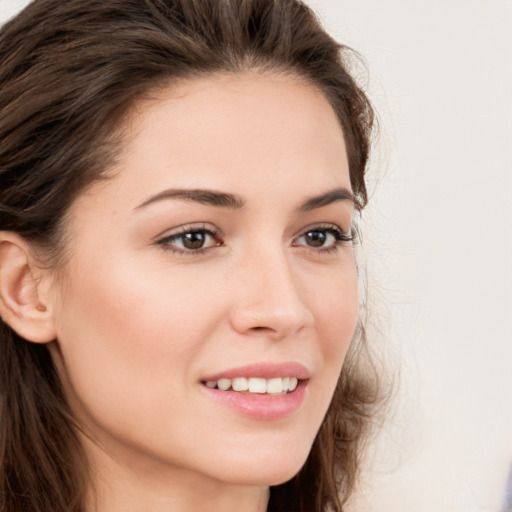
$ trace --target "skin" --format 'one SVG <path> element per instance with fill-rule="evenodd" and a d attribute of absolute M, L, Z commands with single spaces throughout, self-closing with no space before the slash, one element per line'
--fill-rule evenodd
<path fill-rule="evenodd" d="M 43 278 L 41 288 L 46 290 L 57 340 L 49 345 L 71 404 L 84 428 L 83 441 L 94 471 L 89 511 L 266 511 L 269 486 L 289 480 L 303 465 L 330 401 L 355 328 L 358 312 L 357 275 L 351 242 L 337 243 L 325 226 L 336 226 L 349 233 L 353 209 L 352 201 L 340 200 L 302 212 L 298 209 L 311 198 L 339 188 L 351 190 L 343 133 L 333 110 L 319 90 L 295 78 L 270 74 L 245 73 L 189 81 L 153 94 L 134 108 L 121 157 L 109 180 L 94 184 L 75 201 L 68 214 L 69 254 L 63 268 Z M 216 402 L 203 391 L 202 377 L 254 362 L 301 362 L 311 374 L 301 408 L 285 418 L 269 421 L 249 417 Z M 140 206 L 163 190 L 176 189 L 209 189 L 237 195 L 245 202 L 242 208 L 220 207 L 177 198 L 162 199 Z M 216 230 L 216 237 L 207 237 L 202 251 L 183 250 L 183 239 L 168 237 L 189 228 Z M 304 233 L 314 228 L 327 236 L 324 246 L 312 246 Z"/>

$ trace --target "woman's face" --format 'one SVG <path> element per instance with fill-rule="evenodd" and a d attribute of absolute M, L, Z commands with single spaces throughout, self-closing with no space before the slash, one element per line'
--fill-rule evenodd
<path fill-rule="evenodd" d="M 329 404 L 355 327 L 358 313 L 357 278 L 351 242 L 343 239 L 350 234 L 353 205 L 346 152 L 342 132 L 335 114 L 323 95 L 306 83 L 281 75 L 248 73 L 193 80 L 159 92 L 138 105 L 131 117 L 124 149 L 111 179 L 96 183 L 76 200 L 69 213 L 69 255 L 52 294 L 57 341 L 51 348 L 69 398 L 86 431 L 102 447 L 100 459 L 111 458 L 118 465 L 152 477 L 180 472 L 237 484 L 264 485 L 280 483 L 292 477 L 303 465 Z"/>

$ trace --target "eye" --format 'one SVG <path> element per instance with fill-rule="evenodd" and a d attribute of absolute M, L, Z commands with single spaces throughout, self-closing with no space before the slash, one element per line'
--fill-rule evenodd
<path fill-rule="evenodd" d="M 193 254 L 198 254 L 210 248 L 222 245 L 217 231 L 205 228 L 186 227 L 177 232 L 166 236 L 157 241 L 157 244 L 161 246 L 166 250 L 170 250 L 174 252 L 182 254 L 186 253 Z"/>
<path fill-rule="evenodd" d="M 345 234 L 339 227 L 331 225 L 332 226 L 321 226 L 307 229 L 304 233 L 294 240 L 293 245 L 296 246 L 306 246 L 314 249 L 325 250 L 335 250 L 338 245 L 342 242 L 349 242 L 353 241 L 355 237 L 353 232 L 349 235 Z"/>

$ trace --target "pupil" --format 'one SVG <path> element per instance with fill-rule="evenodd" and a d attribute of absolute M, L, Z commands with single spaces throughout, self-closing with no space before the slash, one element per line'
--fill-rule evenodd
<path fill-rule="evenodd" d="M 308 245 L 315 247 L 319 247 L 325 244 L 326 238 L 326 233 L 321 231 L 311 231 L 306 234 Z"/>
<path fill-rule="evenodd" d="M 190 232 L 192 233 L 187 233 L 183 235 L 183 244 L 185 248 L 190 249 L 201 249 L 205 242 L 205 237 L 204 233 L 198 232 Z"/>

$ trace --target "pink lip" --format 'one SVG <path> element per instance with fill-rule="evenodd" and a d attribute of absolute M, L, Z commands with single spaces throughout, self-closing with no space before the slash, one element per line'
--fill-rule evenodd
<path fill-rule="evenodd" d="M 286 362 L 284 363 L 256 363 L 236 368 L 226 370 L 215 374 L 209 375 L 200 380 L 204 382 L 209 381 L 215 381 L 223 378 L 232 379 L 238 377 L 250 378 L 251 377 L 262 378 L 295 377 L 300 380 L 305 380 L 310 378 L 310 373 L 304 365 L 294 362 Z"/>
<path fill-rule="evenodd" d="M 258 377 L 267 379 L 281 377 L 295 377 L 300 380 L 294 391 L 282 395 L 252 394 L 230 390 L 226 391 L 208 388 L 205 384 L 201 386 L 202 390 L 209 397 L 243 415 L 257 420 L 276 420 L 285 418 L 299 410 L 304 400 L 307 387 L 309 383 L 310 374 L 306 367 L 298 363 L 289 362 L 280 364 L 258 363 L 227 370 L 204 378 L 202 382 L 218 380 L 222 378 L 232 379 L 238 377 Z"/>
<path fill-rule="evenodd" d="M 244 392 L 237 392 L 232 390 L 224 391 L 209 388 L 203 385 L 202 389 L 209 397 L 241 414 L 254 419 L 263 420 L 275 420 L 282 419 L 290 415 L 299 410 L 304 400 L 305 392 L 309 382 L 308 380 L 301 380 L 294 391 L 283 395 L 247 394 Z"/>

